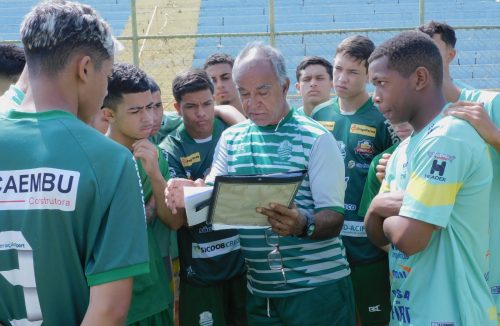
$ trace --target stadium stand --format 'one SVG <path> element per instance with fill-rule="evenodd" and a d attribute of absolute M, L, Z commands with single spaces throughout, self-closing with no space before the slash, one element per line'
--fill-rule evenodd
<path fill-rule="evenodd" d="M 8 0 L 0 0 L 0 20 L 2 23 L 2 27 L 0 31 L 0 40 L 20 40 L 19 31 L 20 25 L 24 17 L 38 1 L 36 0 L 18 0 L 14 1 Z M 95 8 L 111 26 L 115 35 L 120 35 L 124 28 L 130 15 L 130 0 L 92 0 L 88 1 L 79 1 L 88 4 Z"/>
<path fill-rule="evenodd" d="M 457 47 L 458 54 L 451 68 L 454 76 L 462 82 L 477 88 L 500 88 L 500 29 L 488 29 L 474 30 L 460 29 L 459 26 L 497 26 L 500 22 L 500 4 L 494 0 L 445 0 L 426 0 L 425 5 L 425 21 L 433 19 L 444 21 L 457 28 Z M 316 30 L 352 29 L 363 28 L 390 28 L 399 27 L 411 29 L 419 25 L 418 16 L 419 8 L 417 0 L 341 0 L 335 1 L 313 0 L 275 0 L 275 32 L 296 32 Z M 197 34 L 222 33 L 269 32 L 269 9 L 267 0 L 201 0 Z M 280 35 L 276 36 L 276 44 L 286 57 L 289 76 L 295 82 L 295 67 L 304 55 L 319 55 L 331 60 L 337 43 L 353 33 L 328 34 Z M 207 55 L 222 51 L 235 56 L 248 40 L 235 37 L 199 38 L 196 43 L 193 66 L 201 67 Z M 396 33 L 380 31 L 364 33 L 378 44 Z M 296 93 L 293 88 L 290 93 Z"/>

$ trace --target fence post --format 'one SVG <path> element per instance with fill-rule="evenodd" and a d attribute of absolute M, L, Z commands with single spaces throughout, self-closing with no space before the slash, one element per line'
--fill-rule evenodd
<path fill-rule="evenodd" d="M 274 6 L 274 0 L 269 0 L 269 25 L 270 39 L 270 43 L 274 48 L 275 46 L 275 25 Z"/>
<path fill-rule="evenodd" d="M 419 19 L 420 25 L 423 25 L 425 22 L 425 0 L 419 0 Z"/>
<path fill-rule="evenodd" d="M 135 66 L 139 67 L 139 55 L 138 40 L 137 27 L 136 6 L 136 0 L 131 0 L 131 12 L 132 42 L 133 62 Z"/>

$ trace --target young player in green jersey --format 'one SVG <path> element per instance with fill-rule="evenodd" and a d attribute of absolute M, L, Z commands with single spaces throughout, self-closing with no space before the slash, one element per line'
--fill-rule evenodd
<path fill-rule="evenodd" d="M 172 292 L 169 287 L 169 281 L 151 222 L 152 219 L 158 218 L 169 224 L 173 216 L 165 204 L 164 191 L 168 177 L 168 165 L 161 150 L 148 140 L 153 122 L 153 103 L 148 80 L 146 74 L 136 67 L 129 64 L 115 64 L 108 86 L 108 93 L 103 104 L 104 115 L 110 124 L 107 136 L 129 149 L 138 161 L 139 173 L 141 179 L 144 199 L 146 203 L 147 230 L 150 261 L 150 273 L 135 277 L 130 310 L 127 319 L 127 324 L 140 325 L 173 325 Z"/>
<path fill-rule="evenodd" d="M 234 62 L 233 58 L 227 54 L 223 53 L 216 53 L 209 56 L 206 60 L 203 68 L 211 78 L 214 85 L 214 99 L 217 105 L 222 106 L 231 106 L 235 108 L 240 112 L 244 114 L 241 102 L 234 82 L 232 76 L 232 70 Z"/>
<path fill-rule="evenodd" d="M 438 49 L 429 37 L 419 32 L 404 32 L 383 43 L 374 51 L 369 60 L 369 76 L 375 87 L 374 99 L 381 111 L 392 123 L 410 122 L 415 132 L 398 147 L 391 158 L 381 191 L 390 194 L 380 194 L 372 201 L 365 220 L 368 235 L 374 243 L 381 246 L 390 244 L 389 258 L 390 262 L 392 302 L 391 324 L 410 325 L 452 324 L 457 325 L 497 325 L 495 308 L 485 277 L 488 270 L 488 230 L 489 226 L 488 203 L 492 175 L 491 164 L 487 147 L 474 129 L 467 123 L 451 117 L 444 117 L 441 113 L 447 102 L 441 89 L 443 77 L 442 60 Z"/>
<path fill-rule="evenodd" d="M 137 170 L 132 155 L 122 147 L 104 137 L 81 121 L 87 122 L 99 109 L 106 94 L 107 77 L 111 74 L 115 44 L 109 27 L 90 6 L 69 2 L 41 2 L 23 20 L 21 31 L 30 78 L 31 98 L 25 100 L 20 107 L 7 113 L 7 117 L 0 119 L 2 155 L 10 159 L 0 161 L 0 325 L 123 325 L 130 302 L 133 276 L 149 272 L 144 210 Z"/>
<path fill-rule="evenodd" d="M 245 267 L 239 244 L 238 233 L 234 230 L 212 231 L 211 226 L 204 223 L 188 228 L 185 217 L 181 220 L 182 226 L 177 233 L 180 263 L 180 325 L 197 325 L 204 323 L 218 325 L 246 325 L 245 301 L 246 291 Z M 174 105 L 178 113 L 183 119 L 183 123 L 174 134 L 169 135 L 159 146 L 168 153 L 168 160 L 172 177 L 195 180 L 206 177 L 211 167 L 215 148 L 223 130 L 228 126 L 215 116 L 214 107 L 215 103 L 213 98 L 214 86 L 206 72 L 199 69 L 192 69 L 178 74 L 172 82 L 172 91 L 176 101 Z"/>
<path fill-rule="evenodd" d="M 363 218 L 357 214 L 369 167 L 373 158 L 399 141 L 390 124 L 378 111 L 366 89 L 368 79 L 367 60 L 375 45 L 366 37 L 357 35 L 345 39 L 338 45 L 333 66 L 325 59 L 318 57 L 305 57 L 297 67 L 297 89 L 303 98 L 304 107 L 300 109 L 331 131 L 340 147 L 344 160 L 347 187 L 345 195 L 345 219 L 342 232 L 343 239 L 352 273 L 351 275 L 355 292 L 356 304 L 358 315 L 363 325 L 385 325 L 389 320 L 390 309 L 389 280 L 387 261 L 387 254 L 368 240 L 364 229 Z M 331 99 L 329 97 L 332 81 L 337 95 Z"/>
<path fill-rule="evenodd" d="M 269 228 L 239 229 L 241 246 L 248 267 L 247 278 L 247 312 L 250 325 L 355 325 L 354 299 L 344 247 L 339 236 L 343 220 L 344 172 L 341 155 L 332 135 L 314 120 L 297 114 L 285 101 L 290 81 L 286 75 L 284 58 L 274 47 L 253 42 L 245 47 L 235 60 L 233 76 L 239 90 L 244 110 L 249 119 L 224 131 L 217 146 L 211 171 L 205 180 L 210 184 L 217 175 L 227 174 L 231 175 L 281 172 L 307 169 L 308 173 L 295 198 L 295 206 L 290 208 L 274 203 L 266 207 L 256 207 L 256 211 L 268 217 Z M 182 185 L 203 185 L 201 180 L 195 182 L 182 179 L 169 180 L 167 191 L 167 202 L 172 209 L 183 206 Z M 278 255 L 273 258 L 272 265 L 268 254 L 274 250 L 278 250 Z"/>

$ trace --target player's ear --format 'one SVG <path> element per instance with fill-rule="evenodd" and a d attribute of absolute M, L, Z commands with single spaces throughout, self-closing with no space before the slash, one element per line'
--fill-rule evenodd
<path fill-rule="evenodd" d="M 101 110 L 103 111 L 103 115 L 105 119 L 106 120 L 110 123 L 114 123 L 115 121 L 115 115 L 116 115 L 115 111 L 108 107 L 103 107 Z"/>
<path fill-rule="evenodd" d="M 87 83 L 89 82 L 89 72 L 90 66 L 92 63 L 92 59 L 88 56 L 77 57 L 77 65 L 78 77 L 82 82 Z"/>
<path fill-rule="evenodd" d="M 176 110 L 179 116 L 182 116 L 181 110 L 181 106 L 180 103 L 176 102 L 174 102 L 174 107 Z"/>
<path fill-rule="evenodd" d="M 422 67 L 417 67 L 415 71 L 410 77 L 411 78 L 417 92 L 423 89 L 428 86 L 432 78 L 428 69 L 424 67 L 420 66 Z"/>

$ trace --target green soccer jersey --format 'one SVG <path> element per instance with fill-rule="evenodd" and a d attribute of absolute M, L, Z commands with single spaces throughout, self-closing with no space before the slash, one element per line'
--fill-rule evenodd
<path fill-rule="evenodd" d="M 198 286 L 208 286 L 244 274 L 245 270 L 244 260 L 241 253 L 238 232 L 234 230 L 227 230 L 213 231 L 210 225 L 202 223 L 191 227 L 181 227 L 177 233 L 180 262 L 180 276 L 182 280 Z M 214 127 L 211 140 L 200 143 L 190 137 L 183 124 L 178 128 L 176 133 L 167 137 L 160 146 L 167 151 L 169 164 L 172 177 L 188 178 L 194 180 L 206 177 L 211 167 L 215 148 L 222 132 L 228 127 L 225 123 L 217 118 L 214 121 Z"/>
<path fill-rule="evenodd" d="M 2 158 L 0 162 L 0 324 L 7 325 L 79 325 L 84 317 L 89 301 L 89 287 L 149 272 L 146 230 L 143 203 L 136 165 L 131 154 L 121 146 L 111 141 L 67 112 L 56 110 L 39 113 L 23 113 L 11 110 L 0 121 Z"/>
<path fill-rule="evenodd" d="M 369 241 L 366 234 L 362 217 L 358 216 L 358 210 L 369 167 L 374 156 L 382 152 L 399 141 L 389 122 L 385 119 L 374 105 L 371 98 L 365 103 L 353 114 L 345 114 L 341 112 L 338 96 L 314 108 L 311 117 L 320 123 L 333 134 L 341 151 L 344 160 L 346 181 L 347 185 L 345 196 L 345 220 L 341 234 L 346 247 L 349 264 L 371 263 L 384 257 L 385 253 Z"/>
<path fill-rule="evenodd" d="M 154 144 L 158 145 L 170 134 L 174 134 L 176 130 L 182 123 L 182 117 L 177 114 L 177 112 L 164 112 L 163 115 L 162 122 L 161 126 L 156 135 L 150 137 L 150 139 Z"/>
<path fill-rule="evenodd" d="M 500 312 L 500 199 L 500 153 L 493 147 L 489 145 L 493 169 L 493 179 L 490 198 L 490 232 L 491 236 L 490 241 L 490 266 L 489 283 L 491 288 L 491 292 L 495 301 L 497 308 L 497 312 Z M 500 94 L 497 92 L 492 92 L 476 90 L 462 89 L 459 101 L 465 101 L 482 102 L 486 111 L 496 127 L 500 129 Z M 500 322 L 500 314 L 499 319 Z"/>
<path fill-rule="evenodd" d="M 308 169 L 308 173 L 301 185 L 295 198 L 295 204 L 303 215 L 312 214 L 325 209 L 334 210 L 343 213 L 343 200 L 345 187 L 342 158 L 333 138 L 326 129 L 311 119 L 295 113 L 293 109 L 276 125 L 261 127 L 248 120 L 227 129 L 220 138 L 212 169 L 206 181 L 212 183 L 217 175 L 226 174 L 236 175 L 245 174 L 266 174 Z M 279 238 L 280 253 L 283 259 L 283 270 L 287 281 L 285 285 L 282 272 L 269 267 L 268 254 L 275 248 L 267 244 L 264 228 L 239 229 L 242 249 L 248 267 L 247 278 L 249 291 L 256 295 L 266 297 L 285 297 L 314 289 L 320 286 L 333 283 L 349 275 L 350 271 L 345 254 L 345 249 L 339 236 L 321 240 L 314 240 L 307 237 L 302 238 L 290 236 Z"/>
<path fill-rule="evenodd" d="M 497 325 L 496 310 L 485 279 L 488 269 L 489 216 L 488 207 L 492 168 L 485 143 L 469 124 L 456 118 L 438 115 L 428 126 L 404 141 L 395 151 L 387 167 L 387 172 L 381 191 L 405 191 L 400 215 L 434 225 L 435 229 L 425 249 L 409 257 L 392 245 L 389 254 L 389 264 L 391 276 L 391 298 L 392 302 L 391 325 Z"/>
<path fill-rule="evenodd" d="M 374 157 L 371 163 L 366 180 L 359 206 L 358 211 L 358 215 L 364 219 L 365 216 L 373 198 L 378 194 L 381 186 L 381 183 L 376 176 L 376 167 L 379 161 L 383 154 L 392 154 L 399 144 L 395 144 L 381 153 Z"/>
<path fill-rule="evenodd" d="M 156 229 L 157 234 L 153 225 L 149 224 L 147 227 L 148 243 L 150 261 L 149 265 L 150 273 L 141 275 L 134 277 L 132 299 L 128 315 L 126 324 L 130 324 L 154 315 L 166 309 L 173 300 L 173 296 L 169 284 L 170 281 L 167 275 L 161 252 L 158 245 L 159 239 L 163 245 L 169 246 L 169 241 L 170 229 Z M 143 195 L 145 203 L 149 201 L 153 195 L 152 186 L 149 177 L 144 169 L 140 160 L 137 161 L 139 174 L 142 186 Z M 168 164 L 161 149 L 157 147 L 158 161 L 160 171 L 164 178 L 168 181 Z M 162 223 L 156 217 L 157 222 Z M 168 247 L 166 251 L 168 254 Z"/>

